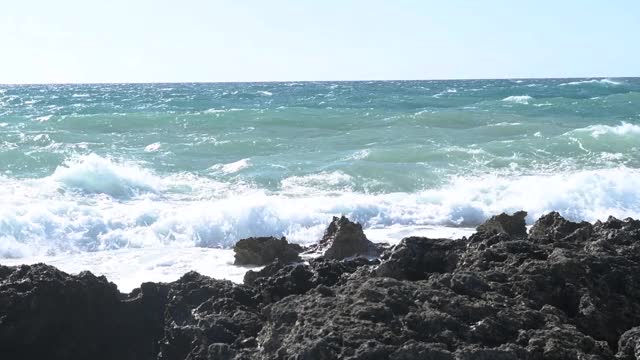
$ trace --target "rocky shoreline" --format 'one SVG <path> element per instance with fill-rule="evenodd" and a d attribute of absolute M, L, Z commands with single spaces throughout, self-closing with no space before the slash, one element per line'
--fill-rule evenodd
<path fill-rule="evenodd" d="M 522 211 L 511 215 L 501 214 L 485 222 L 472 237 L 454 240 L 408 237 L 389 249 L 368 242 L 359 225 L 336 217 L 314 251 L 325 255 L 299 262 L 303 249 L 276 238 L 258 238 L 238 244 L 236 262 L 268 264 L 260 271 L 248 271 L 243 284 L 213 279 L 191 271 L 173 283 L 145 283 L 129 294 L 121 294 L 112 282 L 87 272 L 72 276 L 45 264 L 12 267 L 0 266 L 0 359 L 396 359 L 480 360 L 541 359 L 640 359 L 640 220 L 611 218 L 594 224 L 570 222 L 553 212 L 542 217 L 527 232 Z"/>

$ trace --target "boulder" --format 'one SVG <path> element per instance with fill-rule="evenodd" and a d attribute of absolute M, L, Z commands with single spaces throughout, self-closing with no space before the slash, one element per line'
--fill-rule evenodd
<path fill-rule="evenodd" d="M 270 263 L 277 259 L 284 263 L 298 262 L 301 261 L 299 255 L 303 249 L 299 244 L 289 244 L 283 236 L 280 240 L 274 237 L 253 237 L 240 240 L 234 245 L 235 258 L 234 265 L 249 265 L 262 266 Z"/>

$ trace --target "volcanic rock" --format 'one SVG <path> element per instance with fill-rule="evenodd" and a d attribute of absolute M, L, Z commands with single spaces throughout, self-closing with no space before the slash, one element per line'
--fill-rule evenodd
<path fill-rule="evenodd" d="M 571 222 L 554 213 L 541 217 L 527 239 L 501 225 L 503 230 L 480 231 L 467 239 L 452 240 L 409 237 L 384 252 L 379 260 L 354 257 L 338 260 L 321 257 L 305 263 L 275 262 L 245 276 L 244 286 L 214 279 L 192 272 L 169 284 L 146 283 L 128 295 L 120 294 L 114 285 L 87 272 L 72 276 L 47 265 L 0 267 L 0 357 L 10 359 L 139 359 L 143 360 L 258 359 L 417 359 L 630 360 L 640 360 L 640 221 L 611 219 L 593 224 Z"/>
<path fill-rule="evenodd" d="M 234 245 L 235 258 L 234 265 L 251 265 L 262 266 L 270 263 L 277 259 L 282 262 L 287 263 L 302 261 L 299 256 L 303 249 L 299 244 L 290 244 L 283 236 L 280 240 L 274 237 L 253 237 L 240 240 Z"/>
<path fill-rule="evenodd" d="M 344 216 L 334 218 L 327 228 L 316 249 L 322 252 L 325 258 L 339 260 L 355 256 L 377 256 L 382 252 L 382 247 L 369 241 L 363 231 L 362 226 L 358 223 L 354 223 Z"/>
<path fill-rule="evenodd" d="M 527 212 L 523 211 L 519 211 L 511 215 L 504 213 L 494 216 L 476 228 L 477 231 L 491 234 L 505 233 L 512 238 L 527 238 L 527 232 L 525 220 Z"/>

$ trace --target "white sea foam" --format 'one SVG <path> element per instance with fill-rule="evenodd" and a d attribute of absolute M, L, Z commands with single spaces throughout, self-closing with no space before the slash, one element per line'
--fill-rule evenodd
<path fill-rule="evenodd" d="M 242 170 L 251 166 L 250 159 L 246 158 L 231 163 L 223 164 L 218 164 L 214 165 L 209 169 L 221 172 L 225 174 L 230 174 L 238 172 Z"/>
<path fill-rule="evenodd" d="M 204 275 L 233 281 L 237 283 L 242 283 L 245 272 L 250 269 L 259 269 L 255 268 L 233 266 L 234 252 L 229 249 L 185 248 L 164 247 L 166 248 L 138 249 L 133 248 L 108 251 L 83 253 L 54 256 L 36 256 L 11 260 L 3 259 L 3 265 L 9 265 L 31 264 L 43 262 L 56 267 L 63 271 L 73 274 L 88 270 L 99 276 L 103 275 L 118 286 L 119 291 L 127 293 L 139 286 L 144 282 L 168 282 L 176 280 L 188 271 L 195 271 Z"/>
<path fill-rule="evenodd" d="M 158 193 L 162 187 L 160 179 L 147 170 L 132 164 L 120 164 L 94 154 L 85 156 L 77 157 L 56 169 L 51 178 L 66 189 L 84 192 L 90 194 L 103 194 L 118 198 L 127 198 L 142 193 Z"/>
<path fill-rule="evenodd" d="M 286 193 L 305 194 L 316 194 L 319 192 L 331 191 L 333 189 L 350 190 L 352 183 L 352 177 L 340 171 L 336 171 L 334 172 L 324 172 L 302 176 L 293 176 L 286 178 L 281 181 L 282 190 Z"/>
<path fill-rule="evenodd" d="M 593 138 L 598 138 L 604 135 L 624 136 L 633 135 L 633 136 L 640 135 L 640 125 L 631 124 L 626 122 L 623 122 L 619 125 L 612 126 L 608 125 L 594 125 L 579 129 L 573 131 L 578 132 L 585 132 L 590 133 Z"/>
<path fill-rule="evenodd" d="M 503 99 L 502 101 L 507 102 L 522 104 L 529 104 L 529 100 L 530 101 L 534 99 L 530 96 L 526 95 L 521 95 L 523 96 L 510 96 Z"/>
<path fill-rule="evenodd" d="M 517 126 L 522 125 L 521 123 L 517 122 L 499 122 L 501 123 L 489 124 L 488 126 L 492 127 L 496 127 L 513 126 Z"/>
<path fill-rule="evenodd" d="M 53 116 L 54 115 L 45 115 L 47 116 L 42 116 L 35 118 L 36 121 L 43 122 L 49 121 Z"/>
<path fill-rule="evenodd" d="M 361 160 L 365 159 L 369 156 L 370 152 L 370 150 L 366 149 L 362 149 L 364 150 L 359 150 L 348 156 L 343 160 Z"/>
<path fill-rule="evenodd" d="M 457 89 L 453 88 L 451 88 L 436 94 L 431 97 L 438 98 L 439 98 L 444 95 L 447 94 L 457 93 Z"/>
<path fill-rule="evenodd" d="M 622 85 L 622 83 L 608 79 L 593 79 L 589 80 L 586 80 L 569 82 L 560 84 L 560 86 L 572 86 L 588 84 L 594 84 L 611 86 Z"/>
<path fill-rule="evenodd" d="M 158 176 L 137 165 L 114 161 L 93 155 L 75 159 L 58 168 L 52 176 L 39 179 L 23 180 L 0 176 L 0 198 L 4 199 L 0 212 L 0 258 L 21 258 L 68 252 L 91 252 L 125 248 L 199 247 L 228 248 L 238 239 L 263 235 L 286 236 L 293 242 L 306 243 L 317 241 L 332 216 L 343 214 L 371 229 L 395 228 L 394 233 L 409 232 L 424 226 L 473 227 L 495 213 L 524 209 L 529 212 L 528 223 L 549 211 L 556 210 L 571 219 L 592 221 L 612 215 L 620 217 L 640 217 L 640 170 L 625 167 L 548 175 L 503 177 L 495 175 L 453 178 L 447 185 L 414 193 L 367 194 L 350 191 L 353 178 L 341 172 L 329 172 L 286 178 L 277 191 L 217 182 L 211 179 L 189 175 Z"/>
<path fill-rule="evenodd" d="M 257 91 L 258 94 L 265 96 L 272 96 L 273 94 L 272 92 L 266 91 Z"/>
<path fill-rule="evenodd" d="M 159 142 L 155 142 L 146 146 L 144 150 L 146 152 L 154 152 L 158 151 L 161 147 L 161 145 Z"/>

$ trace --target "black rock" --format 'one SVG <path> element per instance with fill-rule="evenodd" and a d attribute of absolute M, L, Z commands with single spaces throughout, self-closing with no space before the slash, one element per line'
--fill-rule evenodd
<path fill-rule="evenodd" d="M 374 261 L 359 257 L 337 260 L 324 257 L 294 264 L 277 261 L 245 276 L 245 286 L 217 280 L 191 272 L 174 282 L 165 284 L 145 283 L 129 295 L 122 294 L 104 278 L 85 273 L 69 275 L 47 265 L 0 267 L 0 359 L 128 359 L 155 360 L 246 359 L 426 359 L 629 360 L 640 359 L 640 221 L 611 219 L 593 224 L 569 222 L 556 213 L 541 217 L 527 239 L 518 231 L 485 227 L 471 237 L 457 240 L 408 237 Z"/>
<path fill-rule="evenodd" d="M 382 252 L 382 247 L 369 241 L 364 233 L 360 224 L 352 222 L 344 216 L 340 217 L 333 217 L 332 221 L 327 228 L 315 251 L 322 251 L 324 258 L 340 260 L 350 257 L 359 256 L 377 256 Z"/>
<path fill-rule="evenodd" d="M 459 258 L 467 242 L 447 239 L 433 239 L 421 237 L 409 237 L 404 239 L 397 245 L 388 251 L 387 255 L 383 255 L 383 260 L 381 264 L 375 272 L 377 276 L 392 277 L 397 279 L 416 280 L 421 280 L 427 278 L 430 273 L 443 273 L 455 271 Z"/>
<path fill-rule="evenodd" d="M 527 232 L 525 219 L 528 213 L 524 211 L 519 211 L 511 215 L 504 213 L 492 217 L 476 228 L 477 232 L 482 232 L 490 234 L 494 234 L 505 233 L 514 239 L 527 237 Z"/>
<path fill-rule="evenodd" d="M 287 263 L 302 261 L 299 256 L 303 249 L 300 245 L 288 243 L 284 237 L 280 239 L 273 237 L 254 237 L 240 240 L 234 245 L 235 259 L 234 265 L 253 265 L 260 266 L 268 264 L 277 259 L 282 262 Z"/>
<path fill-rule="evenodd" d="M 533 240 L 546 243 L 553 242 L 559 242 L 563 241 L 568 242 L 584 241 L 591 235 L 592 225 L 586 222 L 577 223 L 569 221 L 564 218 L 557 212 L 551 212 L 537 220 L 530 230 L 529 238 Z"/>
<path fill-rule="evenodd" d="M 0 357 L 4 359 L 149 359 L 155 357 L 159 349 L 157 343 L 163 332 L 163 316 L 168 288 L 161 284 L 144 284 L 127 298 L 123 298 L 114 284 L 109 282 L 103 277 L 97 277 L 86 271 L 74 277 L 47 265 L 37 264 L 32 266 L 6 267 L 0 266 Z"/>

